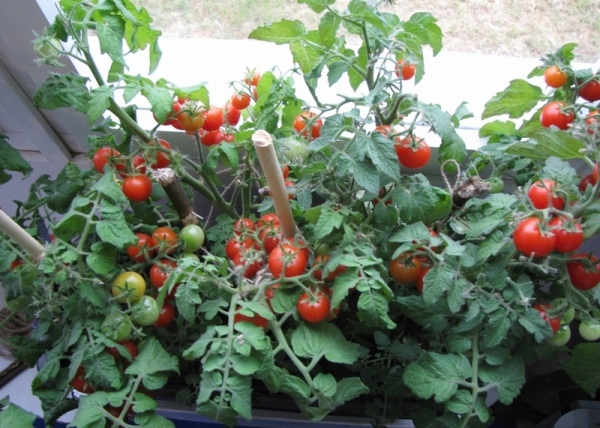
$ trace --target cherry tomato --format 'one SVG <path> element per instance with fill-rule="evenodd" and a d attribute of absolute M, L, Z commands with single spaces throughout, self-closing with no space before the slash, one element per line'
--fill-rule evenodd
<path fill-rule="evenodd" d="M 594 178 L 594 174 L 590 173 L 581 179 L 580 183 L 579 183 L 578 187 L 581 192 L 585 192 L 588 185 L 592 186 L 592 187 L 596 184 L 597 180 L 597 179 Z"/>
<path fill-rule="evenodd" d="M 306 137 L 309 136 L 310 131 L 310 136 L 314 139 L 319 137 L 323 123 L 323 121 L 316 113 L 307 111 L 299 114 L 295 119 L 293 125 L 294 128 L 297 133 Z"/>
<path fill-rule="evenodd" d="M 581 336 L 584 340 L 589 341 L 597 341 L 600 337 L 600 323 L 594 320 L 585 320 L 580 323 L 578 329 Z"/>
<path fill-rule="evenodd" d="M 201 128 L 207 131 L 212 131 L 217 130 L 224 124 L 225 120 L 225 116 L 224 111 L 220 108 L 212 105 L 209 109 L 204 111 L 204 122 Z"/>
<path fill-rule="evenodd" d="M 518 250 L 523 254 L 527 256 L 543 257 L 549 254 L 554 249 L 556 238 L 554 234 L 544 231 L 540 227 L 540 219 L 536 217 L 527 217 L 518 224 L 513 233 L 513 240 Z"/>
<path fill-rule="evenodd" d="M 594 102 L 600 100 L 600 81 L 596 80 L 591 80 L 582 87 L 579 91 L 579 96 L 585 100 L 590 102 Z"/>
<path fill-rule="evenodd" d="M 83 393 L 90 394 L 96 391 L 91 384 L 85 378 L 85 370 L 84 366 L 80 366 L 77 370 L 75 377 L 71 380 L 71 386 L 77 391 Z"/>
<path fill-rule="evenodd" d="M 569 341 L 571 336 L 571 331 L 569 325 L 564 325 L 559 328 L 559 330 L 553 334 L 555 335 L 545 339 L 546 343 L 552 346 L 562 346 L 566 345 Z"/>
<path fill-rule="evenodd" d="M 600 281 L 600 261 L 596 256 L 581 253 L 571 256 L 571 261 L 567 263 L 567 269 L 570 280 L 574 288 L 581 290 L 589 290 L 597 286 Z M 584 262 L 578 259 L 587 259 L 591 267 L 588 268 Z"/>
<path fill-rule="evenodd" d="M 179 241 L 178 235 L 176 234 L 174 230 L 167 226 L 162 226 L 154 230 L 151 236 L 151 241 L 152 245 L 158 252 L 166 254 L 172 254 L 177 248 Z"/>
<path fill-rule="evenodd" d="M 240 110 L 236 109 L 231 103 L 228 103 L 225 108 L 225 120 L 228 125 L 233 126 L 234 126 L 238 124 L 241 117 L 241 113 Z"/>
<path fill-rule="evenodd" d="M 431 156 L 431 152 L 430 148 L 423 138 L 417 138 L 416 143 L 412 136 L 410 136 L 396 143 L 394 147 L 400 164 L 406 168 L 415 169 L 424 167 L 429 161 Z"/>
<path fill-rule="evenodd" d="M 159 150 L 157 150 L 155 155 L 156 157 L 155 162 L 150 166 L 155 169 L 164 168 L 168 167 L 170 165 L 171 161 L 169 154 Z M 154 146 L 157 144 L 161 146 L 164 150 L 170 151 L 171 147 L 170 143 L 163 139 L 157 139 L 150 142 L 149 145 Z"/>
<path fill-rule="evenodd" d="M 246 85 L 253 86 L 257 86 L 259 81 L 261 77 L 260 73 L 254 69 L 253 70 L 249 70 L 244 77 L 244 81 Z"/>
<path fill-rule="evenodd" d="M 241 248 L 239 252 L 235 254 L 231 260 L 234 265 L 240 267 L 244 268 L 242 275 L 246 278 L 253 278 L 262 267 L 263 265 L 263 261 L 261 257 L 257 257 L 257 252 L 254 250 Z"/>
<path fill-rule="evenodd" d="M 130 361 L 134 359 L 139 353 L 137 347 L 133 341 L 129 340 L 119 341 L 118 344 L 126 348 L 126 349 L 130 357 L 125 357 Z M 106 348 L 107 352 L 113 356 L 113 357 L 118 358 L 122 356 L 117 348 L 108 347 L 110 348 Z"/>
<path fill-rule="evenodd" d="M 143 326 L 148 326 L 154 324 L 157 320 L 159 316 L 159 311 L 157 302 L 152 296 L 144 295 L 132 308 L 131 319 L 136 323 Z"/>
<path fill-rule="evenodd" d="M 251 101 L 251 97 L 247 94 L 243 92 L 237 92 L 231 96 L 231 104 L 235 109 L 239 110 L 243 110 L 249 106 Z"/>
<path fill-rule="evenodd" d="M 168 278 L 170 273 L 177 267 L 177 263 L 171 260 L 167 259 L 161 259 L 159 263 L 154 264 L 150 269 L 150 273 L 149 275 L 151 284 L 156 288 L 161 288 L 164 284 Z"/>
<path fill-rule="evenodd" d="M 563 86 L 566 82 L 568 77 L 566 73 L 563 72 L 560 68 L 555 65 L 551 65 L 544 72 L 544 79 L 547 85 L 553 88 L 559 88 Z"/>
<path fill-rule="evenodd" d="M 417 290 L 421 294 L 423 293 L 424 283 L 424 279 L 430 269 L 430 266 L 423 266 L 422 264 L 422 268 L 417 278 L 415 281 Z"/>
<path fill-rule="evenodd" d="M 575 119 L 575 115 L 572 111 L 568 113 L 564 113 L 565 103 L 558 101 L 551 101 L 542 108 L 540 119 L 542 126 L 546 127 L 555 126 L 562 130 L 566 130 L 570 127 L 568 126 Z"/>
<path fill-rule="evenodd" d="M 146 282 L 142 276 L 138 273 L 133 271 L 125 271 L 118 275 L 113 282 L 111 286 L 111 292 L 113 296 L 117 297 L 117 301 L 121 303 L 125 303 L 128 301 L 132 303 L 137 302 L 144 294 L 146 290 Z"/>
<path fill-rule="evenodd" d="M 120 172 L 121 178 L 126 178 L 131 175 L 142 175 L 146 174 L 145 158 L 139 155 L 134 155 L 131 159 L 127 164 L 124 170 Z"/>
<path fill-rule="evenodd" d="M 288 243 L 282 243 L 270 252 L 268 259 L 269 270 L 276 279 L 282 276 L 289 277 L 293 277 L 301 275 L 306 271 L 307 263 L 307 259 L 304 252 L 296 246 Z"/>
<path fill-rule="evenodd" d="M 248 234 L 253 232 L 257 229 L 253 220 L 249 218 L 240 218 L 234 222 L 233 229 L 234 234 L 239 236 Z"/>
<path fill-rule="evenodd" d="M 251 317 L 244 314 L 240 312 L 240 308 L 239 307 L 234 316 L 234 323 L 245 322 L 249 322 L 264 330 L 268 329 L 269 321 L 263 317 L 257 314 L 255 314 Z"/>
<path fill-rule="evenodd" d="M 117 158 L 120 156 L 120 152 L 114 148 L 108 147 L 101 147 L 94 153 L 92 161 L 95 169 L 100 173 L 104 173 L 104 169 L 107 163 L 114 165 L 117 170 L 121 170 L 125 168 L 125 165 L 121 162 L 115 162 L 115 158 Z"/>
<path fill-rule="evenodd" d="M 284 164 L 281 168 L 282 169 L 282 173 L 284 180 L 288 178 L 290 170 L 288 165 Z"/>
<path fill-rule="evenodd" d="M 544 209 L 549 207 L 550 202 L 555 209 L 562 210 L 565 206 L 565 200 L 559 196 L 556 195 L 556 190 L 559 186 L 552 180 L 545 179 L 537 181 L 530 186 L 527 193 L 528 197 L 532 204 L 536 209 Z"/>
<path fill-rule="evenodd" d="M 122 314 L 118 313 L 116 314 L 111 314 L 107 315 L 101 324 L 100 330 L 108 338 L 115 342 L 120 342 L 130 338 L 132 331 L 132 326 L 128 317 Z"/>
<path fill-rule="evenodd" d="M 407 62 L 403 59 L 399 59 L 397 63 L 395 72 L 397 76 L 402 78 L 402 80 L 409 80 L 415 75 L 416 71 L 416 65 Z"/>
<path fill-rule="evenodd" d="M 270 254 L 280 243 L 282 239 L 282 231 L 279 223 L 275 224 L 272 224 L 261 228 L 259 234 L 259 238 L 262 243 L 264 249 L 266 254 Z"/>
<path fill-rule="evenodd" d="M 256 223 L 257 229 L 259 231 L 265 227 L 269 225 L 272 226 L 278 226 L 280 225 L 280 221 L 278 216 L 274 213 L 267 213 L 260 217 Z"/>
<path fill-rule="evenodd" d="M 304 292 L 299 298 L 297 302 L 297 310 L 302 319 L 311 323 L 318 323 L 326 319 L 330 313 L 330 300 L 328 294 L 322 291 L 317 291 L 310 294 L 308 292 Z"/>
<path fill-rule="evenodd" d="M 205 240 L 205 234 L 203 229 L 199 225 L 193 224 L 188 224 L 181 229 L 179 236 L 184 244 L 184 251 L 191 253 L 198 251 L 204 244 Z"/>
<path fill-rule="evenodd" d="M 556 333 L 560 327 L 561 323 L 560 317 L 551 318 L 546 314 L 551 308 L 550 304 L 537 304 L 532 307 L 539 312 L 542 319 L 548 322 L 553 332 Z"/>
<path fill-rule="evenodd" d="M 563 216 L 558 216 L 553 218 L 548 222 L 551 232 L 555 235 L 556 239 L 554 250 L 560 252 L 567 253 L 575 251 L 580 247 L 584 240 L 584 232 L 581 224 L 578 220 L 569 221 L 567 217 Z"/>
<path fill-rule="evenodd" d="M 159 315 L 157 321 L 153 325 L 156 327 L 160 328 L 168 326 L 174 320 L 175 314 L 175 309 L 173 305 L 166 300 L 160 310 Z"/>
<path fill-rule="evenodd" d="M 238 254 L 243 250 L 248 250 L 252 248 L 257 248 L 257 244 L 252 237 L 248 236 L 236 236 L 227 241 L 225 251 L 227 256 L 231 261 Z"/>
<path fill-rule="evenodd" d="M 205 146 L 209 147 L 210 146 L 216 145 L 220 143 L 225 139 L 225 135 L 222 132 L 220 128 L 215 130 L 206 132 L 202 134 L 201 139 L 201 143 Z"/>
<path fill-rule="evenodd" d="M 186 101 L 181 107 L 177 114 L 177 120 L 181 128 L 185 131 L 189 133 L 195 133 L 200 130 L 203 126 L 205 119 L 204 113 L 204 109 L 196 102 L 192 101 Z"/>
<path fill-rule="evenodd" d="M 150 235 L 140 232 L 135 234 L 138 238 L 137 244 L 132 245 L 127 248 L 127 252 L 131 259 L 137 262 L 145 262 L 154 255 L 154 249 L 150 248 L 152 244 Z"/>
<path fill-rule="evenodd" d="M 404 285 L 410 284 L 416 281 L 422 269 L 422 265 L 419 259 L 410 255 L 405 256 L 401 256 L 391 261 L 389 268 L 390 276 L 397 282 Z"/>
<path fill-rule="evenodd" d="M 124 179 L 122 186 L 122 190 L 124 194 L 130 201 L 137 202 L 142 202 L 148 200 L 152 193 L 152 181 L 148 176 L 144 175 L 131 175 Z"/>

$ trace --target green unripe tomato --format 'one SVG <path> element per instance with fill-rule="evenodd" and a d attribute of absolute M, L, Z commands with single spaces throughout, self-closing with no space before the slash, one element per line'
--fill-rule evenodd
<path fill-rule="evenodd" d="M 584 340 L 591 341 L 595 341 L 600 339 L 600 323 L 594 320 L 585 320 L 580 323 L 579 328 L 579 333 Z"/>
<path fill-rule="evenodd" d="M 153 297 L 145 295 L 132 307 L 131 319 L 138 324 L 144 326 L 148 326 L 153 324 L 157 321 L 160 312 L 156 301 Z"/>
<path fill-rule="evenodd" d="M 118 313 L 116 314 L 110 314 L 106 316 L 101 325 L 100 329 L 103 334 L 110 339 L 116 342 L 120 342 L 128 339 L 131 337 L 132 329 L 131 323 L 127 316 Z"/>
<path fill-rule="evenodd" d="M 562 325 L 559 329 L 554 335 L 546 339 L 546 343 L 552 346 L 556 346 L 557 347 L 566 345 L 570 339 L 571 335 L 571 331 L 568 325 Z"/>
<path fill-rule="evenodd" d="M 308 146 L 306 142 L 298 138 L 294 137 L 289 137 L 281 140 L 284 150 L 284 154 L 285 158 L 289 161 L 294 161 L 303 160 L 307 159 L 308 155 Z"/>
<path fill-rule="evenodd" d="M 575 309 L 571 306 L 567 299 L 563 298 L 557 298 L 552 300 L 551 305 L 552 309 L 553 307 L 562 312 L 560 314 L 561 324 L 566 325 L 571 323 L 575 317 Z"/>
<path fill-rule="evenodd" d="M 493 177 L 486 181 L 489 185 L 489 189 L 487 190 L 491 193 L 499 193 L 503 191 L 504 187 L 504 181 L 499 177 Z"/>
<path fill-rule="evenodd" d="M 205 241 L 205 234 L 203 230 L 200 226 L 193 224 L 189 224 L 182 228 L 179 234 L 184 243 L 184 251 L 191 253 L 195 252 L 200 249 L 203 245 Z"/>

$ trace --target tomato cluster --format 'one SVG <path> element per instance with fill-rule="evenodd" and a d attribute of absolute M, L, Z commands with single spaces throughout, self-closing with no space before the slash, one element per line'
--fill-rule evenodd
<path fill-rule="evenodd" d="M 373 132 L 377 132 L 394 140 L 394 147 L 399 163 L 406 168 L 413 169 L 419 169 L 424 167 L 428 164 L 431 157 L 431 150 L 426 141 L 422 138 L 417 137 L 410 134 L 403 137 L 389 125 L 378 125 Z"/>

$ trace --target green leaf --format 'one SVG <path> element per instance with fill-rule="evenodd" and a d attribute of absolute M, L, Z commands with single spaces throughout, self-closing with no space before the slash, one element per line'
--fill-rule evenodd
<path fill-rule="evenodd" d="M 33 428 L 36 417 L 33 413 L 26 411 L 15 404 L 9 403 L 8 406 L 0 411 L 0 428 L 26 428 L 31 427 Z"/>
<path fill-rule="evenodd" d="M 313 384 L 316 390 L 320 391 L 324 395 L 327 397 L 332 397 L 337 391 L 337 383 L 335 378 L 332 374 L 318 373 L 313 380 Z"/>
<path fill-rule="evenodd" d="M 417 397 L 428 399 L 433 397 L 435 401 L 439 403 L 447 401 L 457 392 L 458 384 L 471 376 L 471 367 L 469 362 L 464 355 L 451 354 L 441 354 L 430 352 L 424 354 L 416 361 L 409 364 L 405 371 L 403 378 L 405 383 Z"/>
<path fill-rule="evenodd" d="M 369 388 L 362 382 L 360 378 L 356 377 L 345 377 L 338 382 L 335 394 L 332 398 L 335 404 L 339 405 L 358 397 L 361 395 L 369 393 Z"/>
<path fill-rule="evenodd" d="M 550 156 L 554 156 L 564 160 L 576 159 L 585 157 L 583 150 L 585 147 L 585 142 L 564 131 L 558 131 L 546 128 L 541 128 L 531 133 L 529 140 L 520 141 L 512 144 L 506 149 L 506 152 L 512 154 L 535 160 L 544 160 Z"/>
<path fill-rule="evenodd" d="M 541 88 L 531 84 L 521 79 L 511 80 L 508 87 L 503 91 L 498 93 L 485 104 L 482 115 L 482 119 L 500 115 L 508 114 L 510 118 L 519 118 L 532 109 L 541 101 L 543 100 L 545 96 Z"/>
<path fill-rule="evenodd" d="M 142 426 L 148 428 L 175 428 L 176 426 L 173 422 L 167 419 L 163 416 L 157 414 L 153 412 L 144 412 L 136 415 L 134 419 L 138 426 Z"/>
<path fill-rule="evenodd" d="M 102 14 L 102 21 L 95 26 L 100 46 L 101 53 L 108 54 L 112 61 L 125 66 L 125 60 L 123 54 L 123 46 L 124 28 L 123 21 L 119 18 L 115 16 L 107 14 Z"/>
<path fill-rule="evenodd" d="M 327 48 L 331 48 L 336 40 L 336 35 L 341 21 L 338 16 L 331 12 L 326 12 L 321 18 L 319 25 L 319 33 L 321 41 L 323 46 Z"/>
<path fill-rule="evenodd" d="M 104 242 L 97 242 L 92 245 L 92 253 L 86 259 L 87 265 L 97 274 L 103 276 L 108 276 L 116 273 L 118 269 L 116 264 L 117 250 L 115 247 Z"/>
<path fill-rule="evenodd" d="M 452 159 L 460 163 L 466 158 L 466 146 L 463 140 L 457 132 L 449 114 L 441 110 L 439 106 L 417 102 L 417 109 L 422 112 L 425 117 L 429 120 L 434 130 L 441 137 L 441 144 L 439 148 L 439 155 L 438 159 L 440 163 Z"/>
<path fill-rule="evenodd" d="M 122 380 L 121 373 L 115 362 L 115 358 L 111 355 L 107 353 L 101 353 L 89 357 L 84 360 L 84 364 L 86 368 L 86 377 L 91 380 L 92 384 L 100 389 L 109 389 L 117 390 L 122 387 Z"/>
<path fill-rule="evenodd" d="M 303 23 L 297 20 L 292 21 L 283 19 L 285 20 L 265 26 L 259 27 L 251 32 L 248 37 L 254 39 L 272 42 L 278 44 L 286 44 L 301 39 L 307 33 Z"/>
<path fill-rule="evenodd" d="M 499 399 L 501 403 L 508 405 L 519 395 L 521 387 L 525 384 L 525 364 L 521 357 L 513 355 L 512 357 L 505 360 L 502 364 L 495 366 L 491 366 L 484 364 L 480 366 L 479 377 L 487 386 L 497 386 L 499 394 Z M 589 371 L 588 376 L 589 379 Z"/>
<path fill-rule="evenodd" d="M 143 384 L 150 389 L 158 389 L 165 385 L 168 379 L 167 374 L 173 371 L 178 373 L 178 361 L 177 357 L 169 354 L 160 344 L 157 339 L 151 337 L 145 340 L 147 341 L 137 357 L 133 361 L 131 365 L 125 369 L 125 373 L 131 375 L 139 375 L 143 376 Z"/>
<path fill-rule="evenodd" d="M 107 302 L 108 298 L 108 292 L 104 288 L 97 284 L 92 283 L 87 281 L 82 281 L 79 286 L 79 292 L 82 298 L 97 308 L 101 308 L 105 306 Z"/>
<path fill-rule="evenodd" d="M 412 223 L 420 221 L 426 224 L 429 224 L 448 215 L 452 209 L 452 196 L 446 191 L 437 187 L 424 185 L 419 183 L 415 183 L 408 188 L 398 187 L 393 191 L 392 200 L 399 210 L 401 220 L 406 223 Z"/>
<path fill-rule="evenodd" d="M 315 227 L 315 239 L 321 239 L 329 235 L 336 229 L 342 226 L 345 216 L 339 211 L 335 211 L 328 205 L 322 207 L 319 218 Z"/>
<path fill-rule="evenodd" d="M 4 134 L 0 133 L 0 173 L 4 173 L 6 171 L 13 171 L 20 172 L 26 178 L 32 171 L 32 167 L 21 155 L 19 151 L 11 146 Z M 0 177 L 0 184 L 6 183 L 12 176 L 8 174 L 3 174 Z"/>
<path fill-rule="evenodd" d="M 394 147 L 394 141 L 386 137 L 379 133 L 374 133 L 369 136 L 361 133 L 357 135 L 357 144 L 364 145 L 367 154 L 375 166 L 394 181 L 399 182 L 400 180 L 400 170 L 396 153 Z"/>
<path fill-rule="evenodd" d="M 87 113 L 88 102 L 90 95 L 87 86 L 88 78 L 73 73 L 69 73 L 64 75 L 52 74 L 39 86 L 33 98 L 33 102 L 36 107 L 48 109 L 55 109 L 63 107 L 72 107 L 77 111 L 83 113 Z"/>
<path fill-rule="evenodd" d="M 138 241 L 135 235 L 124 221 L 120 222 L 114 218 L 109 220 L 102 220 L 96 223 L 96 230 L 101 240 L 114 246 L 117 248 L 122 249 L 129 245 L 133 244 Z"/>
<path fill-rule="evenodd" d="M 591 397 L 595 397 L 596 393 L 600 387 L 600 343 L 579 343 L 573 349 L 570 357 L 563 365 L 565 370 L 572 380 L 587 392 Z"/>
<path fill-rule="evenodd" d="M 110 101 L 113 97 L 112 88 L 106 86 L 102 86 L 92 90 L 88 103 L 87 108 L 88 122 L 92 124 L 102 117 L 110 105 Z"/>
<path fill-rule="evenodd" d="M 362 162 L 351 162 L 351 168 L 356 184 L 366 191 L 372 194 L 378 194 L 380 188 L 381 188 L 378 170 L 376 166 L 371 163 L 373 162 L 366 160 Z"/>
<path fill-rule="evenodd" d="M 357 305 L 358 311 L 357 315 L 359 319 L 369 327 L 384 327 L 388 329 L 392 329 L 396 327 L 396 323 L 388 316 L 389 308 L 388 300 L 381 290 L 378 290 L 370 288 L 368 291 L 362 292 L 358 300 Z"/>
<path fill-rule="evenodd" d="M 515 123 L 511 121 L 504 121 L 506 122 L 496 120 L 485 124 L 480 128 L 479 133 L 479 137 L 484 138 L 496 134 L 504 135 L 509 136 L 517 136 L 518 134 Z"/>
<path fill-rule="evenodd" d="M 294 60 L 300 67 L 301 71 L 305 74 L 307 74 L 314 70 L 321 62 L 323 58 L 323 54 L 321 50 L 314 47 L 313 46 L 302 41 L 289 41 L 290 49 Z"/>
<path fill-rule="evenodd" d="M 305 4 L 316 13 L 320 13 L 324 11 L 327 7 L 335 3 L 336 0 L 298 0 L 299 5 L 300 4 Z"/>
<path fill-rule="evenodd" d="M 340 330 L 333 324 L 327 323 L 313 324 L 301 323 L 292 335 L 291 344 L 295 354 L 300 357 L 311 358 L 321 355 L 325 357 L 329 362 L 344 364 L 351 364 L 355 362 L 359 355 L 359 346 L 346 340 Z"/>
<path fill-rule="evenodd" d="M 431 304 L 437 301 L 442 295 L 453 287 L 455 280 L 456 272 L 454 268 L 447 264 L 440 264 L 440 265 L 432 267 L 425 277 L 424 279 L 423 296 L 424 301 L 428 304 Z"/>

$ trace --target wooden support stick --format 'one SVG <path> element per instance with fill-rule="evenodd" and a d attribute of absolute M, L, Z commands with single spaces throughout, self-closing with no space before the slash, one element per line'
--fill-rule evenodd
<path fill-rule="evenodd" d="M 44 257 L 45 251 L 44 246 L 37 241 L 19 225 L 0 209 L 0 231 L 4 232 L 8 237 L 21 247 L 38 263 Z"/>
<path fill-rule="evenodd" d="M 275 152 L 271 135 L 267 132 L 263 130 L 257 130 L 252 137 L 253 144 L 256 150 L 259 161 L 267 182 L 269 193 L 273 200 L 276 213 L 279 217 L 282 230 L 283 238 L 290 239 L 294 238 L 296 231 L 296 226 L 293 217 L 283 176 L 280 165 Z"/>

